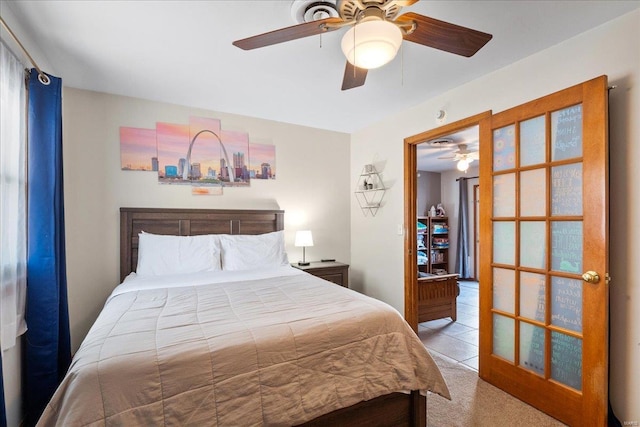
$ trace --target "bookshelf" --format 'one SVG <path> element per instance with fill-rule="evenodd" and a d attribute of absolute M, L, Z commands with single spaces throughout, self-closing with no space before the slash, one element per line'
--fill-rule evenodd
<path fill-rule="evenodd" d="M 449 248 L 449 226 L 447 217 L 418 217 L 417 222 L 417 245 L 418 267 L 419 272 L 440 275 L 448 274 Z"/>

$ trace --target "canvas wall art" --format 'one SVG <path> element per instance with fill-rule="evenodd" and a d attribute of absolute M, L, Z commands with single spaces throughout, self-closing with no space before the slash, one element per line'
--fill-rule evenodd
<path fill-rule="evenodd" d="M 223 129 L 219 119 L 193 116 L 189 118 L 188 124 L 158 122 L 155 129 L 146 129 L 127 127 L 120 127 L 121 163 L 121 170 L 152 171 L 158 173 L 158 180 L 160 184 L 188 185 L 192 187 L 192 195 L 221 195 L 223 187 L 248 187 L 252 179 L 260 179 L 271 180 L 276 178 L 275 145 L 251 143 L 247 132 Z"/>
<path fill-rule="evenodd" d="M 150 171 L 158 171 L 158 163 L 156 141 L 156 129 L 148 129 L 128 127 L 120 127 L 120 143 L 121 165 L 121 170 Z"/>
<path fill-rule="evenodd" d="M 252 179 L 276 179 L 275 147 L 274 145 L 250 143 L 249 149 L 250 155 L 250 174 Z"/>

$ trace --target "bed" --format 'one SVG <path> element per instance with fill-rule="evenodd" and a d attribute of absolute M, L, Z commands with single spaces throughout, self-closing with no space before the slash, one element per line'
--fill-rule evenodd
<path fill-rule="evenodd" d="M 426 395 L 429 390 L 449 398 L 447 387 L 433 359 L 397 311 L 384 303 L 290 267 L 283 259 L 283 211 L 121 208 L 121 284 L 115 288 L 75 356 L 67 373 L 37 425 L 93 426 L 112 425 L 263 425 L 426 426 Z M 198 257 L 204 248 L 213 248 L 220 261 L 219 268 L 191 271 L 211 257 Z"/>

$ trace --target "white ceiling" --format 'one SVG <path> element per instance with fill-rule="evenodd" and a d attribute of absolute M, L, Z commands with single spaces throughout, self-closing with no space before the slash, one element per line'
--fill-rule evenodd
<path fill-rule="evenodd" d="M 7 8 L 40 56 L 35 61 L 51 65 L 45 70 L 62 78 L 66 86 L 135 97 L 349 133 L 423 102 L 427 99 L 562 41 L 639 7 L 640 1 L 421 1 L 401 12 L 410 11 L 493 34 L 493 39 L 472 58 L 466 58 L 405 41 L 396 59 L 384 67 L 369 72 L 365 86 L 345 91 L 340 90 L 345 64 L 340 48 L 342 30 L 249 51 L 244 51 L 232 45 L 233 41 L 295 24 L 291 14 L 291 0 L 271 1 L 101 1 L 93 0 L 21 1 L 3 0 L 0 4 L 0 13 L 4 16 Z"/>
<path fill-rule="evenodd" d="M 417 168 L 419 171 L 442 172 L 456 169 L 457 161 L 452 158 L 448 158 L 454 156 L 454 152 L 460 148 L 460 144 L 465 144 L 469 151 L 479 152 L 479 127 L 476 125 L 436 139 L 422 143 L 417 145 Z M 478 160 L 473 160 L 470 167 L 478 167 Z"/>

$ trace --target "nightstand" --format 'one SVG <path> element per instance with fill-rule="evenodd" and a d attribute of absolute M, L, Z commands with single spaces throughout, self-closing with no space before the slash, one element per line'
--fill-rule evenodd
<path fill-rule="evenodd" d="M 301 266 L 296 263 L 290 264 L 294 267 L 321 278 L 334 283 L 348 288 L 348 271 L 350 265 L 338 262 L 310 262 L 310 264 L 306 266 Z"/>

